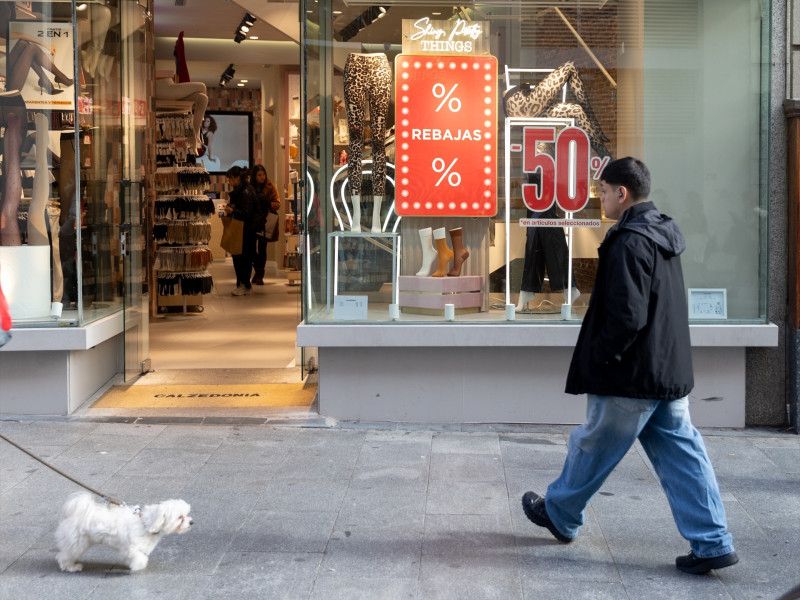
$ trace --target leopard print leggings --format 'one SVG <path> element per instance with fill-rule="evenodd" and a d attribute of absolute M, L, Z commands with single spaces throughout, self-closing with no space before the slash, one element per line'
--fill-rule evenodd
<path fill-rule="evenodd" d="M 569 61 L 549 74 L 536 86 L 528 89 L 522 86 L 512 88 L 505 93 L 503 98 L 506 115 L 510 117 L 539 117 L 574 118 L 576 125 L 587 133 L 592 147 L 599 156 L 611 156 L 604 144 L 609 141 L 603 132 L 591 108 L 583 83 L 573 62 Z M 561 95 L 561 89 L 566 83 L 578 103 L 556 103 L 557 98 Z"/>
<path fill-rule="evenodd" d="M 361 195 L 362 177 L 362 166 L 361 162 L 364 149 L 364 125 L 366 104 L 368 99 L 371 133 L 373 195 L 383 197 L 385 190 L 386 160 L 385 143 L 386 121 L 389 107 L 392 81 L 392 74 L 388 59 L 384 53 L 366 54 L 351 53 L 347 58 L 344 69 L 344 97 L 347 115 L 349 134 L 348 173 L 348 190 L 351 196 Z"/>

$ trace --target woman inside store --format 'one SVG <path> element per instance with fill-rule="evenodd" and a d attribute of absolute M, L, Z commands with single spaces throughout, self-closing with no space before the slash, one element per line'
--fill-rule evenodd
<path fill-rule="evenodd" d="M 252 283 L 256 285 L 264 285 L 263 277 L 264 277 L 267 254 L 267 244 L 272 232 L 265 233 L 266 216 L 269 212 L 278 216 L 281 202 L 277 188 L 269 178 L 264 165 L 256 165 L 253 169 L 253 183 L 258 198 L 259 216 L 263 216 L 256 232 L 256 247 L 253 259 L 253 273 Z"/>
<path fill-rule="evenodd" d="M 236 287 L 231 293 L 235 296 L 251 295 L 251 286 L 250 275 L 255 248 L 256 228 L 256 218 L 258 199 L 255 190 L 249 182 L 249 174 L 247 170 L 235 165 L 226 171 L 226 176 L 231 189 L 228 195 L 229 200 L 223 209 L 226 215 L 243 222 L 243 238 L 241 254 L 233 255 L 233 263 L 236 275 Z"/>

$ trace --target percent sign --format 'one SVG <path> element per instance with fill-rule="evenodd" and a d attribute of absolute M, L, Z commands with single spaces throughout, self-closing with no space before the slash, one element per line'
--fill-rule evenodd
<path fill-rule="evenodd" d="M 439 112 L 446 102 L 451 112 L 458 112 L 461 108 L 462 105 L 460 99 L 456 97 L 451 97 L 458 86 L 458 84 L 454 84 L 448 92 L 442 83 L 438 83 L 433 86 L 432 91 L 434 98 L 443 100 L 435 110 L 435 112 Z"/>
<path fill-rule="evenodd" d="M 603 170 L 608 163 L 611 158 L 607 156 L 602 158 L 598 157 L 591 157 L 591 167 L 594 172 L 593 180 L 599 180 L 601 176 Z"/>
<path fill-rule="evenodd" d="M 459 186 L 461 182 L 461 175 L 457 172 L 450 172 L 458 160 L 457 158 L 452 161 L 449 166 L 446 166 L 445 160 L 441 158 L 435 158 L 432 162 L 432 170 L 436 173 L 442 173 L 442 175 L 436 183 L 434 187 L 439 186 L 446 177 L 450 186 L 455 187 Z"/>

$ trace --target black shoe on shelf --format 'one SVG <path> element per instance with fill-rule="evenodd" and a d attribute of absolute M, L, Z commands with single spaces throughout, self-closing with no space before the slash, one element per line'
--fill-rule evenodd
<path fill-rule="evenodd" d="M 735 551 L 719 556 L 707 558 L 698 558 L 692 551 L 687 555 L 678 556 L 675 561 L 677 570 L 692 574 L 703 574 L 713 569 L 715 570 L 734 565 L 740 561 Z"/>
<path fill-rule="evenodd" d="M 570 538 L 563 535 L 554 525 L 547 514 L 544 498 L 531 491 L 527 491 L 522 498 L 522 504 L 523 510 L 528 519 L 538 526 L 547 528 L 554 537 L 560 541 L 566 543 L 571 543 L 576 538 Z"/>

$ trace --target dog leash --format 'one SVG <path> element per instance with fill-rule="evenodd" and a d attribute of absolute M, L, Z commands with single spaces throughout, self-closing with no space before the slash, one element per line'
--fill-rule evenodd
<path fill-rule="evenodd" d="M 110 496 L 103 494 L 65 473 L 47 462 L 13 441 L 1 433 L 0 432 L 0 437 L 7 442 L 49 468 L 78 485 L 100 497 L 107 502 L 120 506 L 125 506 L 124 503 Z"/>

